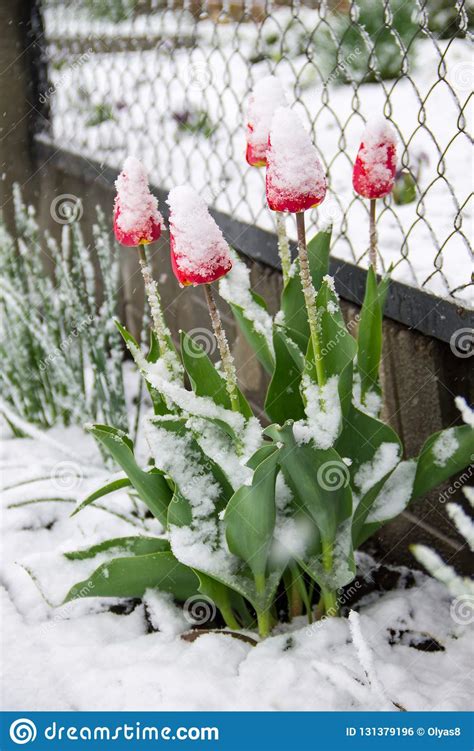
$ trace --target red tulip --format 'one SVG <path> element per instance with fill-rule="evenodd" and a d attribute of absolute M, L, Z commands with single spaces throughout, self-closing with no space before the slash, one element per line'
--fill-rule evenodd
<path fill-rule="evenodd" d="M 325 199 L 327 184 L 323 168 L 309 134 L 305 130 L 299 118 L 292 109 L 279 107 L 276 111 L 272 121 L 267 154 L 266 191 L 268 205 L 273 211 L 301 212 L 318 205 Z"/>
<path fill-rule="evenodd" d="M 219 227 L 211 216 L 203 199 L 190 186 L 179 186 L 170 191 L 167 202 L 170 208 L 170 216 L 169 220 L 171 261 L 173 271 L 181 286 L 204 284 L 214 282 L 229 272 L 232 266 L 228 246 Z"/>
<path fill-rule="evenodd" d="M 278 79 L 273 76 L 268 76 L 258 81 L 249 99 L 248 108 L 246 161 L 252 166 L 260 167 L 266 165 L 266 153 L 268 146 L 269 131 L 274 112 L 278 107 L 286 105 L 286 98 L 282 87 Z"/>
<path fill-rule="evenodd" d="M 366 198 L 373 199 L 380 198 L 391 192 L 394 186 L 396 171 L 396 133 L 388 121 L 382 119 L 369 123 L 366 127 L 353 169 L 353 187 L 358 194 Z"/>
<path fill-rule="evenodd" d="M 164 220 L 158 210 L 158 201 L 149 191 L 147 175 L 142 163 L 134 157 L 127 157 L 124 166 L 115 183 L 117 191 L 114 207 L 114 218 L 113 222 L 115 237 L 120 244 L 130 247 L 153 242 L 160 237 Z"/>
<path fill-rule="evenodd" d="M 266 166 L 266 153 L 268 142 L 268 137 L 264 147 L 259 144 L 254 146 L 251 141 L 254 131 L 254 127 L 251 123 L 247 123 L 247 133 L 246 160 L 250 166 L 259 167 Z"/>

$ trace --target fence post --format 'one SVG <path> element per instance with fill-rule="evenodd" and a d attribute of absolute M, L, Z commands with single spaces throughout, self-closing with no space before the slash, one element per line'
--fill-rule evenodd
<path fill-rule="evenodd" d="M 17 182 L 21 185 L 25 199 L 34 203 L 37 184 L 35 180 L 34 135 L 38 128 L 45 129 L 49 126 L 47 105 L 41 103 L 40 92 L 46 88 L 46 64 L 41 45 L 43 32 L 39 0 L 10 0 L 9 4 L 0 2 L 0 101 L 6 103 L 5 112 L 1 112 L 0 130 L 0 202 L 7 225 L 11 226 L 13 215 L 11 195 L 12 183 Z"/>

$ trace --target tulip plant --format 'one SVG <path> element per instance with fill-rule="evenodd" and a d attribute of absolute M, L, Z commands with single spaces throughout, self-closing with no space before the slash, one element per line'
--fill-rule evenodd
<path fill-rule="evenodd" d="M 145 256 L 146 245 L 159 237 L 163 223 L 140 162 L 129 158 L 117 182 L 114 224 L 118 241 L 137 248 L 153 316 L 150 350 L 145 355 L 126 328 L 117 324 L 149 390 L 154 411 L 143 424 L 151 458 L 146 466 L 139 466 L 130 437 L 112 425 L 94 425 L 89 428 L 125 473 L 84 499 L 75 512 L 118 488 L 132 487 L 162 527 L 162 534 L 109 540 L 85 550 L 65 554 L 70 559 L 107 555 L 87 581 L 75 584 L 66 600 L 82 596 L 141 597 L 149 587 L 171 593 L 178 603 L 197 595 L 212 599 L 228 629 L 257 629 L 261 637 L 267 637 L 285 609 L 290 617 L 306 613 L 309 618 L 338 614 L 341 590 L 355 577 L 354 550 L 406 506 L 466 466 L 474 452 L 474 428 L 467 423 L 430 436 L 416 459 L 404 459 L 401 442 L 394 430 L 380 419 L 381 393 L 379 378 L 382 342 L 382 311 L 390 280 L 376 278 L 373 253 L 357 333 L 345 325 L 332 278 L 327 273 L 332 228 L 326 227 L 306 243 L 304 211 L 324 201 L 327 182 L 313 143 L 291 108 L 276 106 L 267 120 L 266 147 L 257 158 L 267 166 L 266 192 L 269 208 L 285 217 L 295 213 L 298 232 L 298 257 L 287 265 L 279 312 L 272 320 L 261 297 L 250 289 L 246 266 L 228 246 L 201 197 L 186 185 L 172 189 L 168 201 L 172 268 L 180 285 L 202 285 L 221 356 L 221 366 L 215 366 L 199 343 L 182 331 L 179 354 L 166 327 L 157 288 Z M 254 415 L 238 384 L 235 366 L 219 316 L 212 286 L 215 282 L 270 379 L 265 405 L 268 422 L 265 428 Z M 354 171 L 355 189 L 372 199 L 391 190 L 395 157 L 389 125 L 368 131 Z M 261 131 L 255 121 L 248 136 Z M 255 147 L 250 140 L 246 159 Z"/>

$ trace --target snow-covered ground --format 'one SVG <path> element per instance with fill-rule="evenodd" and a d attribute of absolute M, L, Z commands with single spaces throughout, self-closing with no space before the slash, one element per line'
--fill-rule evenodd
<path fill-rule="evenodd" d="M 453 290 L 466 305 L 474 301 L 472 288 L 458 289 L 470 283 L 473 263 L 468 241 L 472 234 L 473 203 L 470 197 L 472 154 L 472 103 L 468 106 L 470 59 L 469 41 L 420 39 L 409 78 L 359 86 L 357 97 L 348 85 L 330 84 L 325 93 L 305 55 L 251 65 L 249 59 L 255 50 L 258 28 L 255 24 L 217 24 L 209 20 L 194 24 L 190 15 L 171 11 L 155 11 L 145 30 L 143 17 L 116 25 L 91 20 L 67 8 L 56 7 L 46 13 L 46 37 L 100 38 L 104 41 L 153 34 L 162 40 L 155 50 L 96 53 L 90 51 L 66 60 L 60 69 L 50 68 L 53 92 L 47 93 L 53 112 L 53 142 L 118 168 L 128 153 L 143 159 L 155 183 L 166 188 L 189 181 L 210 203 L 239 219 L 273 230 L 273 217 L 265 207 L 264 172 L 245 164 L 245 105 L 251 86 L 271 69 L 282 81 L 293 104 L 295 86 L 300 97 L 295 107 L 308 127 L 313 122 L 313 135 L 330 178 L 330 191 L 321 208 L 310 213 L 314 227 L 332 217 L 335 222 L 334 255 L 367 265 L 368 229 L 367 206 L 353 194 L 351 179 L 352 162 L 358 150 L 364 119 L 382 115 L 389 97 L 391 109 L 390 116 L 401 140 L 408 145 L 408 155 L 400 145 L 399 160 L 408 161 L 415 173 L 420 162 L 419 183 L 423 198 L 404 206 L 379 207 L 379 241 L 385 267 L 395 263 L 394 278 L 425 288 L 442 296 Z M 208 120 L 202 128 L 216 128 L 210 138 L 182 126 L 189 113 L 206 113 Z M 290 11 L 282 8 L 273 10 L 272 20 L 265 23 L 265 36 L 286 26 Z M 314 25 L 316 10 L 301 9 L 301 22 L 310 30 Z M 175 46 L 175 38 L 196 35 L 194 47 Z M 294 238 L 294 228 L 289 220 L 288 229 Z"/>
<path fill-rule="evenodd" d="M 5 429 L 1 449 L 2 511 L 1 517 L 2 553 L 0 572 L 3 710 L 380 710 L 393 709 L 448 711 L 469 709 L 474 688 L 468 666 L 472 660 L 472 636 L 451 609 L 451 598 L 440 584 L 421 574 L 402 574 L 398 590 L 365 596 L 356 606 L 361 617 L 329 619 L 310 626 L 301 618 L 277 630 L 271 637 L 255 646 L 222 633 L 203 634 L 193 642 L 182 640 L 181 633 L 191 628 L 182 611 L 165 596 L 151 591 L 128 613 L 109 609 L 119 601 L 85 598 L 57 608 L 72 584 L 87 577 L 99 561 L 66 561 L 61 553 L 92 545 L 112 536 L 161 533 L 158 522 L 144 518 L 143 508 L 121 490 L 70 518 L 75 500 L 99 485 L 106 474 L 93 441 L 78 428 L 54 429 L 48 433 L 49 442 L 11 437 Z M 358 557 L 361 569 L 369 572 L 374 563 L 366 556 Z M 74 448 L 75 457 L 62 453 L 62 447 Z M 422 651 L 427 642 L 438 651 Z"/>

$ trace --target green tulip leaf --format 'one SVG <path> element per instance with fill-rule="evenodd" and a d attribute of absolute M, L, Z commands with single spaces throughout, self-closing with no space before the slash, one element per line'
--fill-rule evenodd
<path fill-rule="evenodd" d="M 123 557 L 115 558 L 101 565 L 86 579 L 73 586 L 65 598 L 64 602 L 85 597 L 142 597 L 147 589 L 152 588 L 172 594 L 178 601 L 184 601 L 198 591 L 199 581 L 193 571 L 179 562 L 171 552 L 158 552 L 150 554 L 131 557 Z"/>
<path fill-rule="evenodd" d="M 133 451 L 133 443 L 123 432 L 105 425 L 95 424 L 88 429 L 104 446 L 116 462 L 122 468 L 141 499 L 147 506 L 154 516 L 165 526 L 166 522 L 168 505 L 172 496 L 172 492 L 162 474 L 157 472 L 146 472 L 139 467 L 135 459 Z"/>
<path fill-rule="evenodd" d="M 266 413 L 273 422 L 282 424 L 288 419 L 292 418 L 296 420 L 304 417 L 304 407 L 300 391 L 301 378 L 304 366 L 304 357 L 294 341 L 286 334 L 284 330 L 274 325 L 273 342 L 275 354 L 275 367 L 266 397 L 265 406 Z"/>
<path fill-rule="evenodd" d="M 272 454 L 258 465 L 254 472 L 251 485 L 243 485 L 231 498 L 226 508 L 225 515 L 226 536 L 228 545 L 231 552 L 243 560 L 249 567 L 255 577 L 264 576 L 267 569 L 267 563 L 276 519 L 275 484 L 278 470 L 277 463 L 277 454 Z"/>
<path fill-rule="evenodd" d="M 284 324 L 288 329 L 288 334 L 302 350 L 306 352 L 309 336 L 309 330 L 306 307 L 300 277 L 299 259 L 296 259 L 292 265 L 290 278 L 282 293 L 281 308 L 284 318 Z M 307 245 L 310 272 L 313 284 L 316 291 L 320 289 L 323 278 L 329 271 L 329 255 L 332 227 L 326 231 L 320 231 Z"/>
<path fill-rule="evenodd" d="M 114 480 L 102 486 L 92 493 L 87 496 L 76 508 L 71 514 L 71 517 L 77 514 L 83 509 L 95 501 L 107 495 L 127 487 L 131 487 L 132 484 L 128 477 L 127 477 Z"/>
<path fill-rule="evenodd" d="M 218 372 L 203 348 L 185 332 L 181 332 L 181 351 L 184 365 L 190 379 L 193 390 L 197 396 L 210 397 L 217 404 L 227 409 L 231 409 L 230 398 L 226 388 L 226 382 L 222 375 Z M 240 409 L 245 418 L 253 417 L 253 413 L 243 394 L 238 389 L 238 394 Z"/>
<path fill-rule="evenodd" d="M 418 458 L 413 491 L 413 499 L 425 494 L 455 474 L 474 462 L 474 429 L 468 425 L 464 425 L 457 427 L 452 427 L 434 434 L 426 441 Z"/>
<path fill-rule="evenodd" d="M 103 542 L 82 550 L 67 552 L 63 554 L 68 560 L 83 560 L 92 558 L 102 553 L 115 551 L 129 555 L 143 555 L 160 552 L 168 551 L 170 548 L 169 542 L 162 538 L 139 536 L 124 537 L 109 539 Z"/>
<path fill-rule="evenodd" d="M 234 302 L 228 301 L 231 309 L 241 331 L 250 346 L 253 350 L 257 358 L 267 373 L 272 374 L 274 366 L 274 357 L 265 334 L 264 334 L 256 328 L 254 320 L 249 316 L 247 311 L 242 307 Z M 254 304 L 266 311 L 266 307 L 262 298 L 254 292 L 250 291 L 251 296 Z"/>
<path fill-rule="evenodd" d="M 349 484 L 349 472 L 339 453 L 334 449 L 317 449 L 312 442 L 297 444 L 293 432 L 292 425 L 288 422 L 281 430 L 273 426 L 271 432 L 277 439 L 279 446 L 279 463 L 294 494 L 298 497 L 300 505 L 304 507 L 316 524 L 325 542 L 330 543 L 334 540 L 337 527 L 352 514 L 352 496 Z"/>

